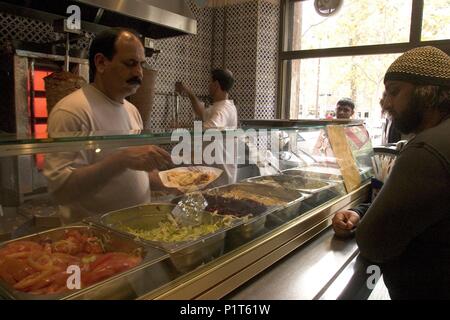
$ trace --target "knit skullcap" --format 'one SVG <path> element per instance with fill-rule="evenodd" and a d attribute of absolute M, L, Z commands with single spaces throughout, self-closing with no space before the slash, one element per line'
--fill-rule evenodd
<path fill-rule="evenodd" d="M 415 84 L 424 85 L 450 86 L 450 57 L 444 52 L 434 47 L 428 46 L 415 48 L 406 52 L 394 61 L 388 69 L 385 75 L 384 82 L 388 80 L 395 80 L 411 82 Z"/>

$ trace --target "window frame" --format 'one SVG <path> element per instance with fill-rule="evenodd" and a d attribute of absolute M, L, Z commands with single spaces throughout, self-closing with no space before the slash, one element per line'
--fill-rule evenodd
<path fill-rule="evenodd" d="M 295 2 L 306 1 L 315 1 L 313 0 L 281 0 L 280 6 L 280 26 L 278 64 L 278 78 L 277 107 L 277 119 L 290 119 L 291 83 L 291 61 L 294 60 L 312 58 L 321 58 L 386 54 L 398 54 L 420 46 L 433 46 L 438 48 L 450 55 L 450 39 L 425 41 L 421 40 L 423 20 L 424 0 L 412 0 L 411 20 L 409 42 L 405 42 L 371 45 L 366 45 L 347 47 L 338 47 L 319 49 L 293 50 L 287 51 L 290 38 L 291 38 L 290 21 L 294 15 L 289 13 L 292 13 Z"/>

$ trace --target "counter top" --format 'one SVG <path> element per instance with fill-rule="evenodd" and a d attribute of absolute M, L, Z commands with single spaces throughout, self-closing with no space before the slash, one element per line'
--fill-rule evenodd
<path fill-rule="evenodd" d="M 336 288 L 336 280 L 348 266 L 355 262 L 358 252 L 355 238 L 342 240 L 334 236 L 334 231 L 330 227 L 321 233 L 283 259 L 276 263 L 268 269 L 225 297 L 225 299 L 260 300 L 302 300 L 321 299 L 323 295 L 331 299 L 337 299 L 337 296 L 332 297 L 329 289 L 338 290 L 340 294 L 349 283 L 345 283 Z"/>

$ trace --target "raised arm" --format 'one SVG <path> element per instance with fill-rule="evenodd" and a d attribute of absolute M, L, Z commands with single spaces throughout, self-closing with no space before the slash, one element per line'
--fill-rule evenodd
<path fill-rule="evenodd" d="M 204 103 L 199 100 L 195 95 L 191 89 L 183 83 L 181 82 L 177 82 L 175 87 L 176 91 L 177 92 L 181 94 L 185 94 L 190 100 L 194 111 L 198 117 L 204 121 L 205 119 L 205 110 Z"/>

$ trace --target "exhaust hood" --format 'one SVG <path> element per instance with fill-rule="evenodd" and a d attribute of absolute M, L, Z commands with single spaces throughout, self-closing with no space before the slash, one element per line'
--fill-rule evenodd
<path fill-rule="evenodd" d="M 0 0 L 0 11 L 10 12 L 16 15 L 27 16 L 36 19 L 52 22 L 70 16 L 65 12 L 70 5 L 76 5 L 80 7 L 81 11 L 82 29 L 88 31 L 97 32 L 107 27 L 123 27 L 132 28 L 139 32 L 142 36 L 154 39 L 158 39 L 197 33 L 197 23 L 184 0 L 71 0 Z"/>

